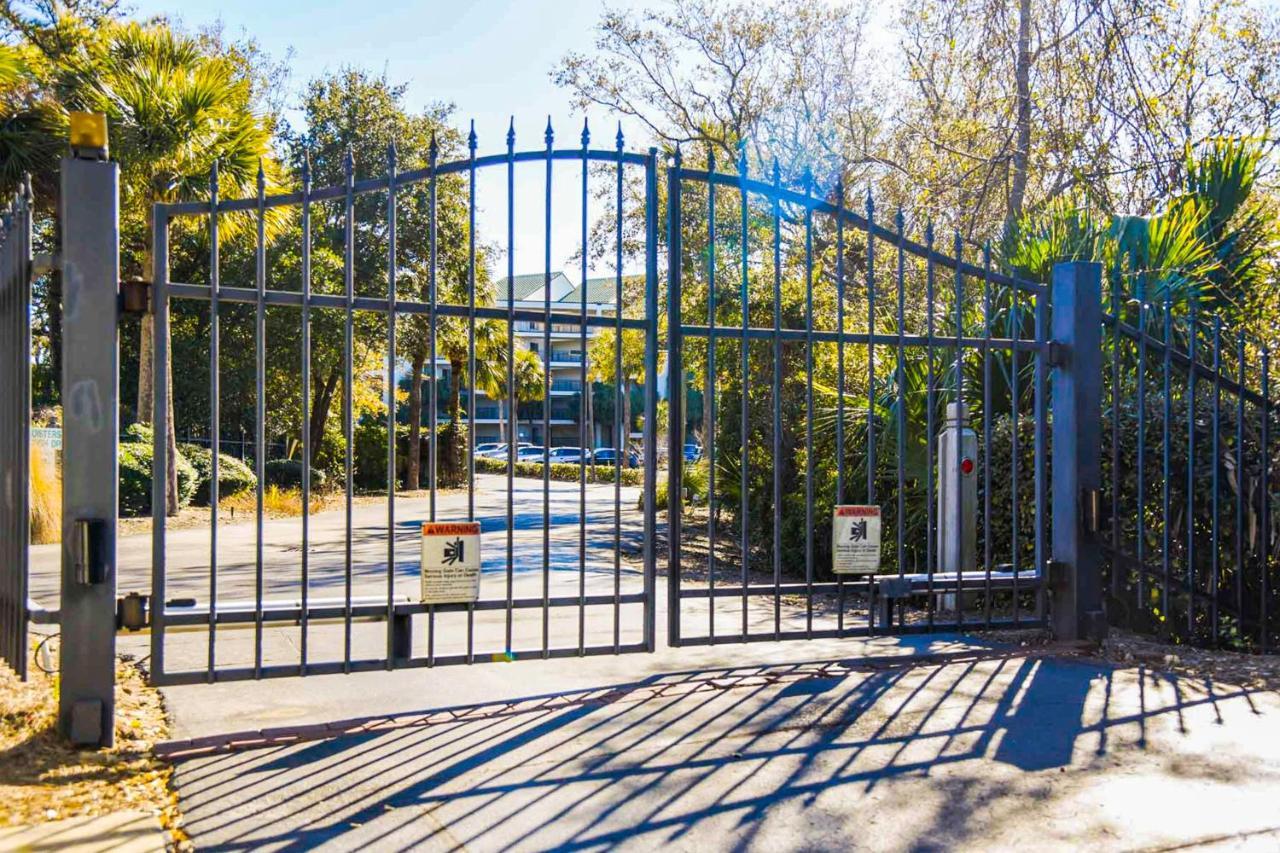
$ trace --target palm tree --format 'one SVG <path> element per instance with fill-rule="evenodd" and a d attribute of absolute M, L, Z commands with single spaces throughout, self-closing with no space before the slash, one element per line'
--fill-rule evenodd
<path fill-rule="evenodd" d="M 507 436 L 509 459 L 518 445 L 518 404 L 543 400 L 545 396 L 545 372 L 547 368 L 537 353 L 527 349 L 516 349 L 512 370 L 512 388 L 514 400 L 508 400 L 506 350 L 504 345 L 501 350 L 501 363 L 496 365 L 499 369 L 486 372 L 485 384 L 477 383 L 491 399 L 509 404 L 505 407 L 509 415 L 504 425 Z"/>
<path fill-rule="evenodd" d="M 113 148 L 121 165 L 126 215 L 144 222 L 140 269 L 133 270 L 148 279 L 153 268 L 151 212 L 153 205 L 209 198 L 212 168 L 217 163 L 221 194 L 225 197 L 245 197 L 279 184 L 278 168 L 270 156 L 271 124 L 255 113 L 252 82 L 229 57 L 210 55 L 200 40 L 177 33 L 164 24 L 106 23 L 98 41 L 61 60 L 60 88 L 68 93 L 67 101 L 80 109 L 106 113 L 113 126 Z M 143 322 L 140 339 L 137 420 L 145 425 L 153 422 L 153 323 Z M 169 450 L 167 513 L 177 514 L 176 449 L 172 416 L 165 425 Z M 228 240 L 245 231 L 251 220 L 246 217 L 228 217 L 221 234 Z M 268 227 L 273 235 L 282 226 L 283 208 L 274 208 Z M 172 367 L 166 363 L 166 380 L 172 400 Z"/>

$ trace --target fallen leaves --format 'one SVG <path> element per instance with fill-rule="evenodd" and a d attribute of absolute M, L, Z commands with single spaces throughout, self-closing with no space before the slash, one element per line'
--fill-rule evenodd
<path fill-rule="evenodd" d="M 0 665 L 0 804 L 0 826 L 23 825 L 80 816 L 96 816 L 128 808 L 155 813 L 178 846 L 185 844 L 176 795 L 171 786 L 171 767 L 153 756 L 152 745 L 168 737 L 168 722 L 159 692 L 147 686 L 136 665 L 121 660 L 117 667 L 115 746 L 105 750 L 86 750 L 71 745 L 57 734 L 57 677 L 32 666 L 30 680 L 24 684 L 8 668 Z"/>

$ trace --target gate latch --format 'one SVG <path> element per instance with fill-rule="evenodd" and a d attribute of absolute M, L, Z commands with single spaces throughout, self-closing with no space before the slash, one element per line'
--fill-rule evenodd
<path fill-rule="evenodd" d="M 1101 530 L 1101 489 L 1082 489 L 1082 503 L 1084 528 L 1087 532 L 1096 533 Z"/>
<path fill-rule="evenodd" d="M 108 529 L 105 521 L 98 519 L 77 519 L 74 526 L 75 534 L 74 547 L 74 578 L 77 583 L 83 585 L 96 585 L 104 583 L 107 579 L 108 566 L 106 558 Z"/>

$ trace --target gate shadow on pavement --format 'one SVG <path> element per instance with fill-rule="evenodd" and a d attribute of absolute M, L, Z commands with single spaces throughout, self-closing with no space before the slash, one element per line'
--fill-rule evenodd
<path fill-rule="evenodd" d="M 830 815 L 829 796 L 874 801 L 879 785 L 927 778 L 942 800 L 929 819 L 907 828 L 919 843 L 948 845 L 965 840 L 972 811 L 1015 791 L 1028 795 L 1027 780 L 1076 766 L 1120 748 L 1145 750 L 1152 719 L 1170 719 L 1174 731 L 1185 732 L 1184 713 L 1209 711 L 1221 723 L 1221 704 L 1238 699 L 1258 714 L 1248 690 L 1221 690 L 1209 682 L 1025 652 L 982 649 L 961 653 L 705 669 L 657 675 L 630 684 L 293 729 L 263 730 L 169 745 L 189 831 L 201 849 L 233 850 L 268 845 L 301 850 L 341 837 L 343 846 L 599 849 L 643 837 L 648 844 L 687 842 L 707 832 L 715 848 L 763 843 L 767 817 L 778 813 Z M 1055 796 L 1050 785 L 1035 781 L 1028 793 L 1045 803 Z"/>

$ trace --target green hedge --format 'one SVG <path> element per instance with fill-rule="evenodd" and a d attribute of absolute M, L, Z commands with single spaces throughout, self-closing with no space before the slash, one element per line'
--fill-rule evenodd
<path fill-rule="evenodd" d="M 576 464 L 551 464 L 550 479 L 558 481 L 575 482 L 579 480 L 580 467 Z M 613 484 L 615 471 L 613 466 L 593 466 L 587 465 L 586 470 L 587 482 L 606 484 Z M 478 473 L 506 474 L 508 465 L 507 461 L 482 457 L 475 459 L 475 468 Z M 520 477 L 542 479 L 544 467 L 542 463 L 530 462 L 516 462 L 514 470 L 515 475 Z M 621 472 L 621 484 L 629 486 L 640 486 L 643 482 L 643 472 L 638 469 L 624 468 Z"/>
<path fill-rule="evenodd" d="M 229 497 L 255 488 L 258 480 L 252 469 L 239 460 L 224 453 L 219 453 L 219 497 Z M 180 444 L 177 449 L 191 464 L 198 475 L 198 482 L 193 501 L 196 505 L 205 506 L 209 505 L 211 492 L 210 485 L 212 469 L 212 455 L 209 449 L 193 444 Z"/>
<path fill-rule="evenodd" d="M 271 460 L 264 463 L 264 475 L 265 485 L 273 485 L 283 489 L 300 488 L 302 484 L 303 465 L 300 460 L 285 459 L 283 460 Z M 311 487 L 318 491 L 324 488 L 327 478 L 323 471 L 311 468 Z"/>
<path fill-rule="evenodd" d="M 145 516 L 151 513 L 153 450 L 151 441 L 134 440 L 121 442 L 119 446 L 119 511 L 122 516 Z M 200 479 L 195 467 L 179 452 L 175 460 L 178 485 L 178 499 L 180 507 L 189 504 L 196 492 Z M 143 428 L 148 435 L 151 430 Z"/>

